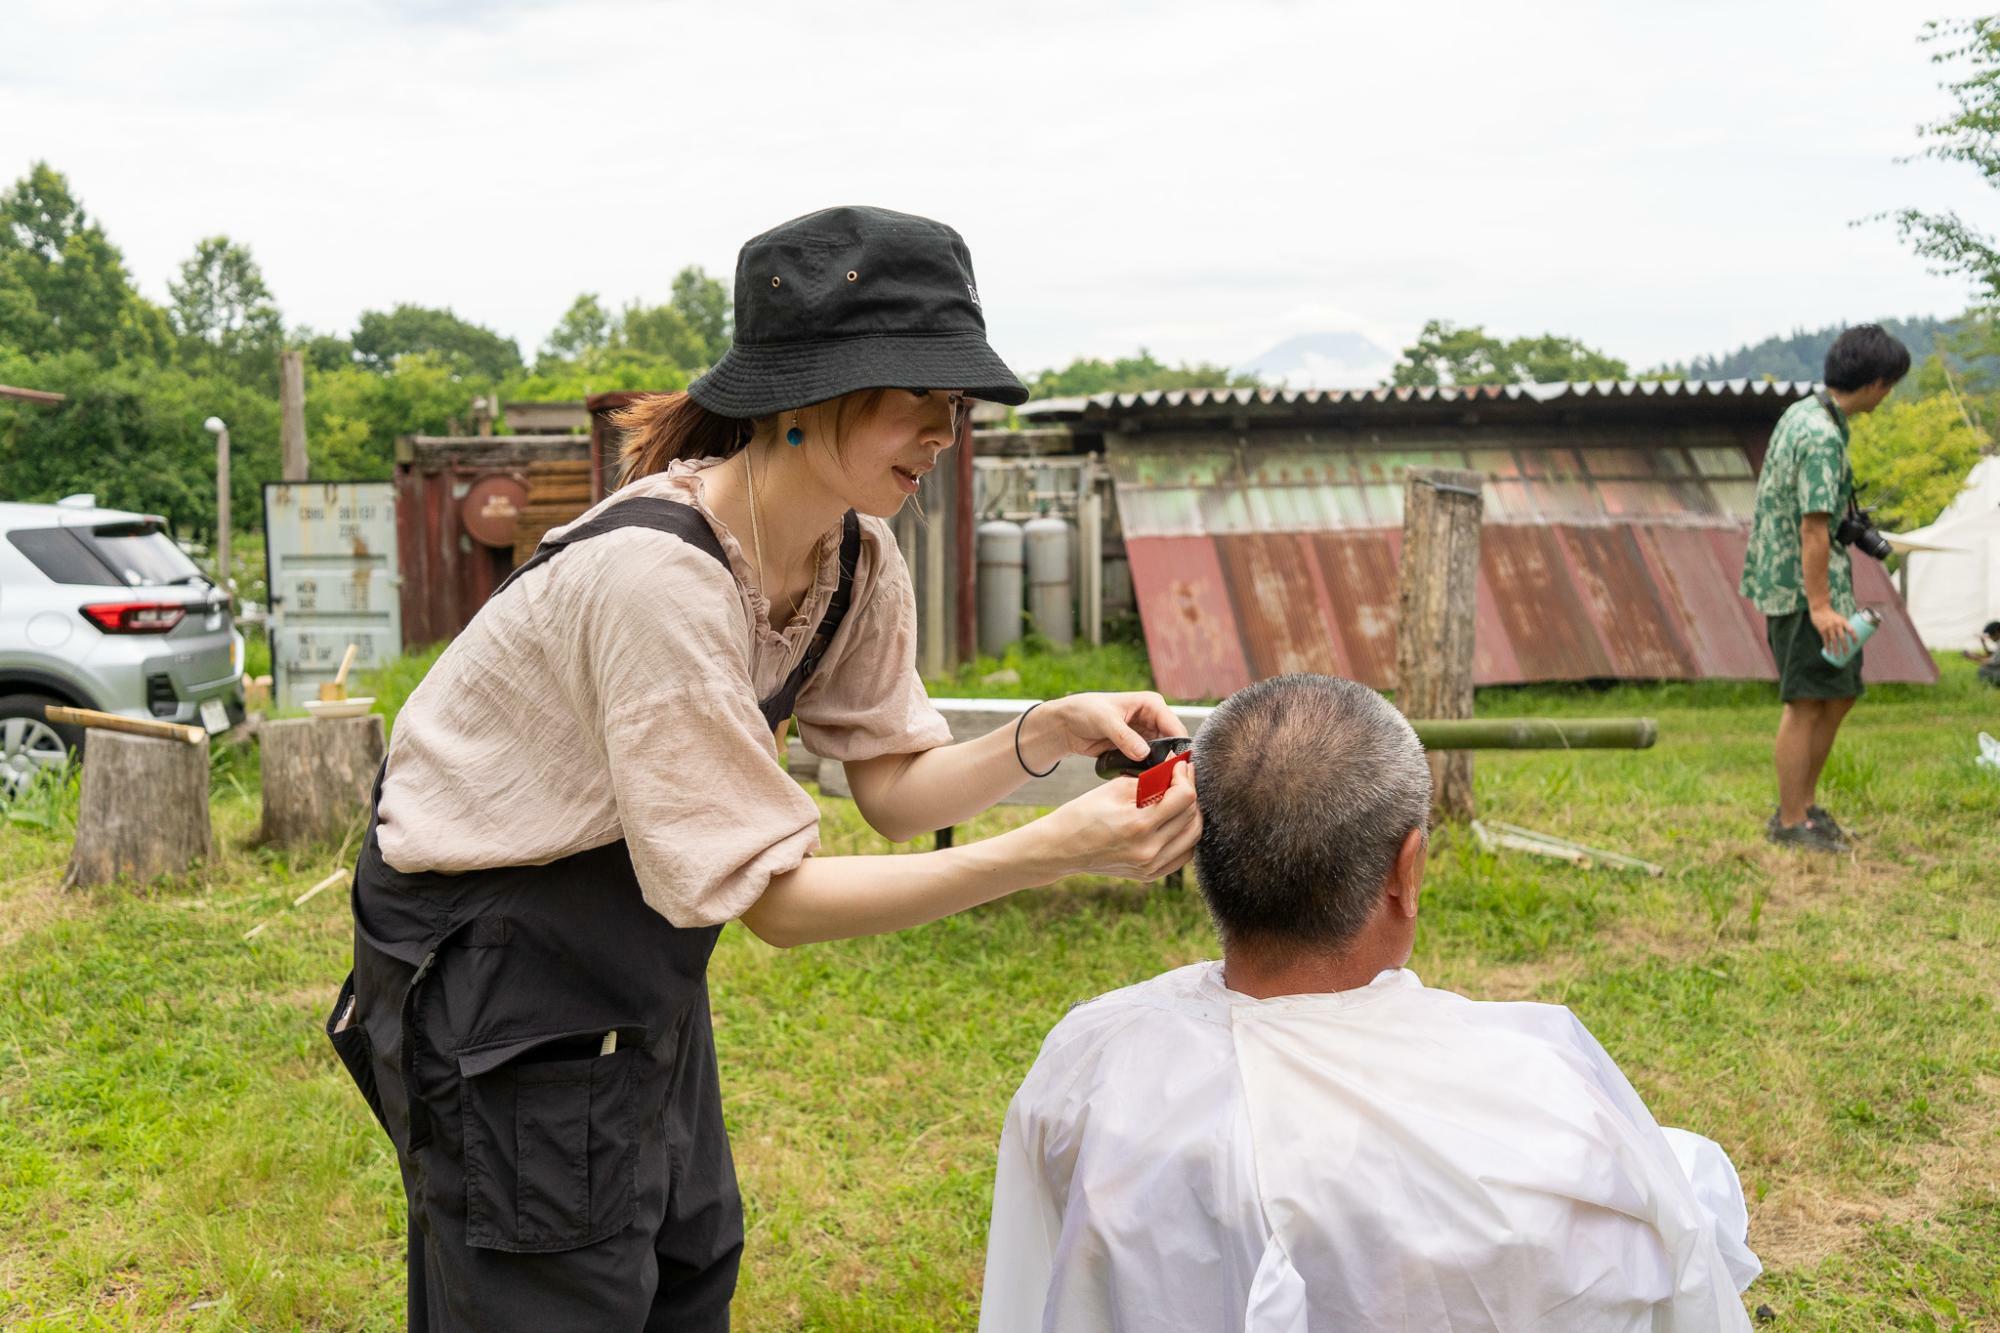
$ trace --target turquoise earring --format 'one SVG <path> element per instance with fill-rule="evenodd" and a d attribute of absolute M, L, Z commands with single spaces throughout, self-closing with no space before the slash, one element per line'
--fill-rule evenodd
<path fill-rule="evenodd" d="M 802 445 L 805 436 L 798 424 L 798 415 L 794 413 L 792 426 L 787 430 L 785 438 L 789 446 L 796 447 Z"/>

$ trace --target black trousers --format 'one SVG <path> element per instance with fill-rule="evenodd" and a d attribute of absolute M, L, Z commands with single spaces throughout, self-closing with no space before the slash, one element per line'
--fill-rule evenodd
<path fill-rule="evenodd" d="M 540 866 L 443 875 L 398 873 L 381 860 L 372 825 L 353 882 L 356 964 L 327 1024 L 330 1038 L 396 1147 L 410 1209 L 409 1322 L 411 1330 L 726 1330 L 742 1243 L 741 1207 L 722 1114 L 704 972 L 719 928 L 678 929 L 645 905 L 623 841 Z"/>

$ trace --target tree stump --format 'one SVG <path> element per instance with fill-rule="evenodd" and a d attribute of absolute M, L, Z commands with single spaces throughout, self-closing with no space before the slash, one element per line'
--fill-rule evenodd
<path fill-rule="evenodd" d="M 142 881 L 163 875 L 178 875 L 212 852 L 208 747 L 96 729 L 90 737 L 85 756 L 75 840 L 64 887 L 90 887 L 126 877 Z"/>
<path fill-rule="evenodd" d="M 1473 666 L 1483 478 L 1478 472 L 1438 468 L 1409 468 L 1406 477 L 1399 591 L 1396 703 L 1408 718 L 1470 718 L 1473 713 Z M 1431 752 L 1434 813 L 1452 820 L 1473 818 L 1472 755 L 1463 751 Z"/>
<path fill-rule="evenodd" d="M 372 715 L 326 720 L 290 719 L 267 722 L 261 731 L 263 812 L 260 842 L 289 846 L 337 842 L 367 814 L 374 781 L 386 753 L 382 718 Z"/>

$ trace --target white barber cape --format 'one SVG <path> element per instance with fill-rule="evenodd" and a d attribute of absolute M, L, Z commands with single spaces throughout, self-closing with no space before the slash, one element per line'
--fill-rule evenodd
<path fill-rule="evenodd" d="M 1077 1007 L 1055 1027 L 1009 1109 L 999 1152 L 980 1327 L 983 1333 L 1168 1333 L 1327 1333 L 1372 1330 L 1587 1330 L 1591 1332 L 1749 1329 L 1739 1293 L 1761 1269 L 1744 1242 L 1748 1221 L 1735 1172 L 1718 1145 L 1696 1135 L 1661 1130 L 1605 1051 L 1563 1006 L 1469 1001 L 1396 969 L 1351 992 L 1259 1000 L 1227 990 L 1214 962 L 1189 966 Z"/>

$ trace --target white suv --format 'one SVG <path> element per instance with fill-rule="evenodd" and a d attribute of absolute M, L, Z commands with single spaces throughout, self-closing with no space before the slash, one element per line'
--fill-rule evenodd
<path fill-rule="evenodd" d="M 227 596 L 208 581 L 167 534 L 163 519 L 98 508 L 91 496 L 72 496 L 53 504 L 0 503 L 0 799 L 24 787 L 38 769 L 59 765 L 84 744 L 81 729 L 49 722 L 43 711 L 51 702 L 144 718 L 201 724 L 214 733 L 243 720 L 243 639 L 234 628 Z"/>

